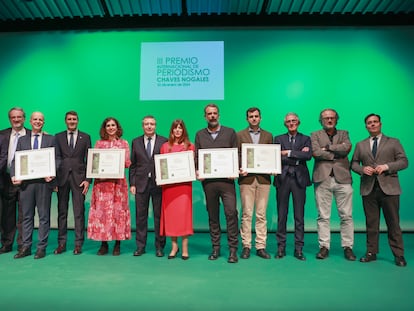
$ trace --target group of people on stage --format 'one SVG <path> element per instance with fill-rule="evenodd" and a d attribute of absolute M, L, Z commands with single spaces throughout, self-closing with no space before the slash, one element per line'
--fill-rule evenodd
<path fill-rule="evenodd" d="M 260 127 L 261 113 L 259 108 L 253 107 L 246 110 L 247 128 L 238 132 L 221 124 L 219 110 L 217 104 L 209 104 L 203 109 L 207 126 L 196 133 L 194 144 L 190 140 L 184 121 L 179 119 L 172 122 L 168 138 L 156 134 L 156 119 L 150 115 L 142 119 L 143 134 L 132 141 L 131 150 L 127 141 L 122 139 L 123 129 L 118 120 L 112 117 L 105 118 L 100 129 L 100 138 L 95 144 L 95 148 L 107 149 L 112 148 L 125 149 L 125 168 L 129 168 L 129 190 L 126 178 L 106 179 L 94 178 L 87 224 L 87 238 L 101 242 L 97 255 L 105 255 L 110 251 L 108 242 L 114 241 L 112 253 L 115 257 L 121 253 L 121 241 L 131 239 L 131 221 L 128 192 L 135 196 L 136 226 L 136 249 L 132 255 L 141 257 L 146 251 L 149 203 L 151 199 L 153 209 L 156 257 L 163 257 L 167 236 L 172 238 L 168 259 L 175 259 L 180 252 L 183 260 L 189 259 L 189 236 L 193 234 L 192 211 L 192 181 L 159 186 L 156 182 L 154 155 L 193 150 L 197 179 L 201 181 L 207 209 L 212 250 L 207 259 L 216 261 L 221 255 L 220 203 L 222 203 L 226 220 L 229 264 L 238 262 L 239 230 L 235 178 L 198 178 L 198 150 L 214 148 L 242 148 L 242 144 L 280 144 L 282 171 L 273 178 L 276 194 L 278 222 L 276 236 L 277 241 L 276 260 L 286 256 L 287 217 L 290 197 L 293 202 L 294 228 L 294 257 L 302 261 L 306 260 L 304 253 L 304 211 L 307 187 L 313 184 L 318 215 L 317 222 L 319 250 L 315 258 L 323 260 L 329 256 L 331 207 L 334 199 L 340 219 L 341 246 L 346 260 L 355 261 L 354 247 L 354 226 L 352 214 L 352 198 L 353 194 L 351 170 L 361 176 L 360 190 L 366 221 L 366 252 L 360 262 L 374 262 L 379 251 L 380 212 L 382 208 L 388 231 L 388 241 L 397 266 L 406 266 L 403 241 L 399 218 L 400 186 L 397 172 L 408 167 L 407 157 L 399 140 L 383 135 L 381 117 L 373 113 L 365 117 L 364 121 L 369 137 L 357 143 L 351 161 L 347 158 L 352 148 L 348 131 L 337 129 L 338 114 L 333 108 L 320 111 L 319 120 L 322 128 L 308 136 L 299 132 L 300 120 L 296 113 L 288 113 L 283 120 L 287 133 L 273 137 L 271 133 Z M 93 180 L 86 177 L 87 154 L 91 144 L 91 137 L 78 129 L 79 118 L 76 111 L 68 111 L 65 116 L 66 130 L 52 136 L 42 131 L 45 120 L 42 112 L 33 112 L 30 117 L 31 130 L 24 127 L 25 113 L 22 108 L 16 107 L 9 110 L 10 128 L 0 131 L 0 207 L 1 243 L 0 254 L 11 252 L 17 231 L 18 252 L 13 258 L 21 258 L 31 255 L 36 206 L 39 217 L 37 250 L 33 258 L 38 259 L 45 257 L 50 225 L 51 196 L 57 190 L 58 204 L 58 245 L 53 254 L 66 252 L 69 197 L 71 193 L 74 217 L 75 244 L 73 255 L 81 254 L 85 235 L 85 197 Z M 266 216 L 272 176 L 268 174 L 248 173 L 241 167 L 238 180 L 241 200 L 241 216 L 240 233 L 242 248 L 239 258 L 248 259 L 251 255 L 253 216 L 255 217 L 255 243 L 256 255 L 265 259 L 272 258 L 266 249 L 267 233 Z M 55 147 L 56 176 L 26 180 L 16 179 L 14 155 L 15 151 Z M 307 164 L 313 157 L 314 165 L 311 179 Z"/>

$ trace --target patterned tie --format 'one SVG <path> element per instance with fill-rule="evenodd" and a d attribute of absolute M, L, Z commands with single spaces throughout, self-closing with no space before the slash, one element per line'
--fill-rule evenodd
<path fill-rule="evenodd" d="M 69 147 L 72 149 L 74 149 L 74 133 L 72 132 L 69 133 L 70 137 L 69 142 Z"/>
<path fill-rule="evenodd" d="M 373 138 L 372 154 L 375 159 L 377 151 L 377 145 L 378 147 L 377 142 L 378 138 L 376 137 Z"/>
<path fill-rule="evenodd" d="M 38 138 L 39 134 L 35 134 L 34 136 L 35 136 L 34 138 L 33 149 L 38 149 L 39 147 L 39 143 Z"/>
<path fill-rule="evenodd" d="M 20 135 L 19 132 L 16 132 L 14 136 L 13 145 L 11 151 L 11 152 L 8 156 L 8 165 L 10 168 L 11 164 L 12 160 L 13 160 L 17 145 L 18 141 Z"/>
<path fill-rule="evenodd" d="M 147 141 L 146 151 L 149 158 L 151 158 L 151 139 L 153 138 L 149 137 L 148 138 L 148 143 Z"/>

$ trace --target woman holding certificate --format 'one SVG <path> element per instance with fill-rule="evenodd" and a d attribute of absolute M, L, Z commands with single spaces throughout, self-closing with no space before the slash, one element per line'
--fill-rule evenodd
<path fill-rule="evenodd" d="M 179 251 L 178 242 L 178 237 L 182 237 L 182 254 L 181 258 L 185 260 L 189 259 L 188 244 L 188 236 L 193 234 L 192 213 L 192 182 L 181 183 L 162 185 L 162 206 L 161 215 L 160 234 L 166 236 L 171 236 L 172 246 L 168 259 L 174 259 Z M 189 140 L 187 131 L 184 122 L 179 119 L 173 121 L 168 138 L 168 142 L 164 143 L 161 148 L 161 154 L 194 150 L 194 146 Z"/>
<path fill-rule="evenodd" d="M 128 199 L 128 188 L 126 178 L 109 179 L 95 178 L 92 193 L 91 204 L 89 212 L 88 227 L 88 238 L 102 242 L 97 255 L 104 255 L 108 253 L 108 241 L 116 240 L 113 252 L 114 256 L 120 255 L 120 241 L 130 239 L 131 237 L 131 226 L 129 204 Z M 121 138 L 123 131 L 119 123 L 115 118 L 109 117 L 103 121 L 100 131 L 100 135 L 101 139 L 96 142 L 95 148 L 100 149 L 125 149 L 125 169 L 131 165 L 129 143 Z"/>

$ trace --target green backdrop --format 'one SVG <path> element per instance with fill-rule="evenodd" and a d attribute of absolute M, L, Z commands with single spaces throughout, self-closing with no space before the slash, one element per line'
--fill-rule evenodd
<path fill-rule="evenodd" d="M 7 111 L 14 106 L 22 106 L 27 114 L 26 126 L 31 112 L 42 111 L 45 115 L 45 131 L 55 133 L 64 129 L 64 113 L 69 110 L 78 110 L 80 117 L 80 129 L 90 133 L 94 143 L 98 138 L 98 130 L 105 116 L 115 116 L 124 127 L 124 138 L 130 142 L 135 137 L 142 134 L 141 117 L 151 113 L 158 119 L 158 133 L 166 136 L 173 118 L 184 118 L 193 141 L 196 130 L 206 126 L 202 109 L 209 101 L 139 101 L 139 92 L 140 70 L 140 42 L 182 41 L 224 41 L 225 87 L 225 100 L 215 102 L 220 106 L 221 123 L 238 131 L 246 127 L 245 112 L 251 105 L 262 109 L 262 127 L 276 135 L 284 132 L 283 119 L 287 112 L 296 111 L 301 119 L 300 131 L 306 134 L 321 128 L 317 118 L 321 110 L 328 107 L 336 109 L 341 116 L 337 128 L 349 130 L 353 144 L 368 136 L 362 119 L 370 112 L 379 113 L 383 119 L 383 133 L 400 138 L 410 159 L 413 148 L 409 126 L 414 110 L 414 28 L 317 28 L 160 30 L 44 32 L 24 33 L 0 33 L 0 129 L 9 126 Z M 401 223 L 404 231 L 414 230 L 414 199 L 411 193 L 414 170 L 410 165 L 400 176 L 403 189 L 401 200 Z M 205 230 L 209 227 L 200 183 L 195 181 L 193 190 L 194 230 Z M 359 190 L 359 177 L 354 174 L 354 214 L 356 230 L 365 230 L 365 225 Z M 317 214 L 314 201 L 313 187 L 308 187 L 305 227 L 309 232 L 315 230 Z M 277 221 L 275 201 L 275 191 L 272 186 L 268 211 L 268 228 L 275 231 Z M 332 227 L 339 229 L 338 215 L 333 208 Z M 54 196 L 52 224 L 56 226 L 56 196 Z M 130 196 L 131 211 L 134 211 L 134 198 Z M 89 206 L 91 190 L 86 201 Z M 131 224 L 135 227 L 134 212 Z M 288 225 L 292 228 L 292 214 Z M 313 159 L 308 167 L 313 168 Z"/>

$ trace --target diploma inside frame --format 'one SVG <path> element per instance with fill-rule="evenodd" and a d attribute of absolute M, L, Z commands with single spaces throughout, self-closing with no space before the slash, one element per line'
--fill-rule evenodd
<path fill-rule="evenodd" d="M 16 151 L 14 160 L 15 166 L 15 180 L 28 180 L 41 178 L 48 177 L 56 177 L 55 152 L 55 147 L 50 147 L 48 148 L 44 148 L 32 150 L 28 150 Z"/>
<path fill-rule="evenodd" d="M 242 170 L 243 170 L 249 173 L 268 174 L 281 174 L 281 149 L 280 144 L 249 144 L 243 143 L 241 152 Z"/>
<path fill-rule="evenodd" d="M 156 180 L 157 185 L 162 185 L 193 181 L 196 179 L 195 174 L 194 156 L 194 152 L 190 150 L 191 151 L 175 152 L 171 153 L 159 154 L 154 155 L 155 166 Z"/>
<path fill-rule="evenodd" d="M 219 149 L 198 149 L 198 177 L 203 179 L 214 178 L 239 178 L 238 148 L 221 148 Z"/>
<path fill-rule="evenodd" d="M 125 149 L 107 149 L 90 148 L 88 151 L 87 166 L 87 170 L 86 174 L 87 178 L 112 179 L 124 178 L 125 164 Z"/>

